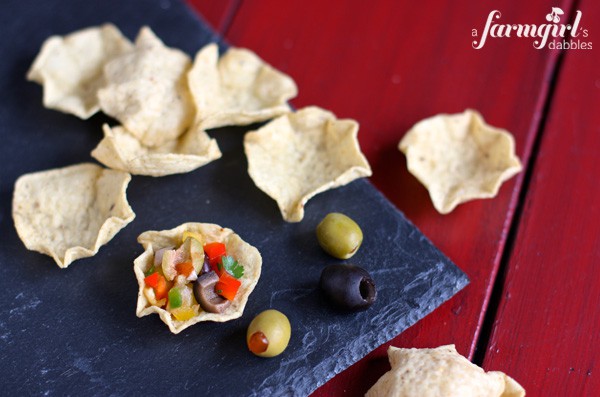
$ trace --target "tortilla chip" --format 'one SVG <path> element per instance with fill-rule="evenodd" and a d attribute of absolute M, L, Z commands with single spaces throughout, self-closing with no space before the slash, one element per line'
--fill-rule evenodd
<path fill-rule="evenodd" d="M 146 146 L 157 146 L 175 139 L 184 133 L 193 120 L 194 114 L 194 106 L 187 85 L 186 75 L 191 65 L 191 61 L 187 55 L 179 50 L 166 47 L 147 26 L 139 31 L 134 50 L 111 61 L 104 68 L 107 85 L 98 92 L 101 109 L 107 114 L 117 119 Z"/>
<path fill-rule="evenodd" d="M 91 163 L 83 163 L 74 166 L 23 175 L 16 181 L 13 199 L 13 217 L 17 233 L 27 248 L 52 256 L 60 268 L 66 268 L 74 260 L 95 255 L 100 247 L 112 239 L 118 231 L 133 220 L 135 215 L 126 199 L 126 189 L 131 177 L 128 173 L 106 169 Z"/>
<path fill-rule="evenodd" d="M 249 296 L 254 289 L 261 274 L 262 260 L 260 253 L 257 249 L 244 241 L 230 229 L 224 228 L 216 224 L 202 223 L 185 223 L 173 229 L 160 231 L 147 231 L 138 236 L 138 241 L 146 250 L 134 260 L 134 270 L 139 286 L 136 314 L 141 317 L 154 313 L 158 313 L 161 319 L 169 328 L 172 333 L 176 334 L 196 323 L 206 321 L 223 322 L 238 318 L 242 315 Z M 241 285 L 236 296 L 229 307 L 222 314 L 200 311 L 200 314 L 186 321 L 180 321 L 176 319 L 166 310 L 150 304 L 143 291 L 145 287 L 145 273 L 153 265 L 154 253 L 163 248 L 180 246 L 185 231 L 197 233 L 203 236 L 206 242 L 221 242 L 225 244 L 228 255 L 233 256 L 244 268 L 244 276 L 240 279 Z"/>
<path fill-rule="evenodd" d="M 52 36 L 43 43 L 41 50 L 27 74 L 27 79 L 43 85 L 44 93 L 43 102 L 45 107 L 73 114 L 83 119 L 87 119 L 100 109 L 97 97 L 97 91 L 104 84 L 103 69 L 105 64 L 112 59 L 132 49 L 132 43 L 122 35 L 118 28 L 111 24 L 105 24 L 98 27 L 93 27 L 77 31 L 65 36 Z"/>
<path fill-rule="evenodd" d="M 279 117 L 256 131 L 247 133 L 244 140 L 245 151 L 248 161 L 248 171 L 255 184 L 277 202 L 284 220 L 291 222 L 301 221 L 304 215 L 304 206 L 307 201 L 318 193 L 347 184 L 355 179 L 371 175 L 371 169 L 360 149 L 357 137 L 358 123 L 353 120 L 338 120 L 332 113 L 317 107 L 307 107 L 296 112 Z"/>
<path fill-rule="evenodd" d="M 120 126 L 111 128 L 107 124 L 103 125 L 104 137 L 97 147 L 91 152 L 92 156 L 108 167 L 138 175 L 159 176 L 189 172 L 221 157 L 221 153 L 215 140 L 210 138 L 205 131 L 192 128 L 178 139 L 167 142 L 160 146 L 155 148 L 145 146 L 124 128 Z"/>
<path fill-rule="evenodd" d="M 382 376 L 367 393 L 365 397 L 386 397 L 390 396 L 401 397 L 436 397 L 440 396 L 451 397 L 525 397 L 525 390 L 515 381 L 502 372 L 491 371 L 486 373 L 483 369 L 473 364 L 457 352 L 453 344 L 432 349 L 408 349 L 389 347 L 388 354 L 392 369 Z"/>
<path fill-rule="evenodd" d="M 461 114 L 448 115 L 442 114 L 423 120 L 413 126 L 399 143 L 399 149 L 406 154 L 408 169 L 428 190 L 436 211 L 444 214 L 450 213 L 458 204 L 474 199 L 495 197 L 502 183 L 522 170 L 521 163 L 516 155 L 514 138 L 508 131 L 487 125 L 479 113 L 473 110 L 468 109 Z"/>
<path fill-rule="evenodd" d="M 193 67 L 188 74 L 189 87 L 196 105 L 196 122 L 203 129 L 232 125 L 246 125 L 256 122 L 267 120 L 289 112 L 290 109 L 286 102 L 297 95 L 297 88 L 293 80 L 288 76 L 276 70 L 267 64 L 254 53 L 246 49 L 236 48 L 230 48 L 219 60 L 218 53 L 218 45 L 210 44 L 200 50 L 196 55 Z"/>

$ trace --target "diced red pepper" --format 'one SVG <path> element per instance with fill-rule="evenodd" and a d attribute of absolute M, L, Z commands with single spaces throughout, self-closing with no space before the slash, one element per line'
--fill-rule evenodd
<path fill-rule="evenodd" d="M 158 281 L 160 274 L 159 276 L 158 272 L 154 272 L 146 277 L 145 278 L 144 280 L 146 285 L 149 287 L 154 288 L 157 286 Z"/>
<path fill-rule="evenodd" d="M 165 278 L 161 275 L 157 273 L 155 274 L 158 274 L 158 279 L 157 284 L 154 288 L 155 294 L 156 299 L 159 300 L 166 298 L 168 294 L 169 288 L 170 288 Z"/>
<path fill-rule="evenodd" d="M 220 276 L 219 281 L 215 285 L 215 292 L 230 301 L 234 299 L 236 295 L 241 284 L 239 280 L 232 276 L 226 271 L 223 271 Z"/>
<path fill-rule="evenodd" d="M 175 267 L 178 273 L 187 277 L 194 271 L 194 268 L 192 262 L 184 262 L 180 263 L 177 263 Z"/>
<path fill-rule="evenodd" d="M 217 242 L 212 242 L 214 243 L 209 243 L 204 245 L 204 251 L 208 258 L 211 269 L 219 274 L 218 265 L 219 261 L 222 256 L 226 255 L 226 249 L 225 244 Z"/>

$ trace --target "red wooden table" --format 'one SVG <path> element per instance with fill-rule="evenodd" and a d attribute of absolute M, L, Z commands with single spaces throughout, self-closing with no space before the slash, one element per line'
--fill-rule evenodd
<path fill-rule="evenodd" d="M 599 35 L 600 5 L 594 0 L 516 1 L 379 1 L 189 0 L 192 6 L 233 45 L 250 48 L 274 66 L 293 76 L 299 86 L 299 96 L 292 102 L 297 108 L 315 104 L 360 122 L 359 141 L 373 168 L 372 182 L 471 278 L 471 284 L 440 308 L 318 389 L 314 396 L 361 396 L 389 367 L 386 356 L 387 346 L 428 347 L 454 343 L 459 351 L 487 370 L 502 370 L 519 381 L 531 396 L 600 396 L 600 370 L 597 366 L 600 349 L 600 116 L 600 78 Z M 525 170 L 502 186 L 497 198 L 466 203 L 447 216 L 435 212 L 425 189 L 407 171 L 404 157 L 397 149 L 398 141 L 414 123 L 433 114 L 462 112 L 466 108 L 478 109 L 489 123 L 512 131 Z M 481 34 L 491 10 L 501 11 L 500 23 L 543 25 L 552 6 L 563 9 L 562 23 L 573 22 L 577 10 L 581 10 L 580 29 L 587 29 L 587 38 L 581 33 L 576 40 L 592 43 L 592 49 L 551 50 L 533 48 L 533 38 L 489 38 L 481 50 L 471 47 L 473 28 Z"/>

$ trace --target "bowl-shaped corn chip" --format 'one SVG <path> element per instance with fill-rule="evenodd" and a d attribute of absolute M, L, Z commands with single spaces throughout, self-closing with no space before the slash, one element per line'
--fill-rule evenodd
<path fill-rule="evenodd" d="M 188 89 L 186 76 L 191 64 L 189 57 L 180 50 L 166 47 L 147 26 L 140 30 L 133 50 L 109 62 L 104 69 L 105 78 L 107 83 L 98 93 L 101 109 L 107 114 L 117 119 L 146 146 L 156 146 L 175 139 L 184 133 L 193 120 L 194 114 L 193 103 Z"/>
<path fill-rule="evenodd" d="M 135 215 L 126 199 L 126 189 L 131 177 L 128 173 L 105 169 L 90 162 L 68 167 L 23 175 L 16 181 L 13 200 L 13 218 L 18 235 L 28 249 L 37 251 L 52 256 L 60 268 L 65 268 L 76 259 L 93 256 L 97 253 L 100 247 L 112 239 L 117 232 L 134 219 Z"/>
<path fill-rule="evenodd" d="M 92 152 L 91 155 L 106 166 L 138 175 L 159 176 L 189 172 L 221 157 L 221 153 L 215 140 L 210 138 L 205 131 L 192 128 L 175 140 L 169 141 L 157 147 L 146 147 L 134 136 L 121 126 L 112 128 L 105 124 L 103 128 L 104 132 L 104 138 Z"/>
<path fill-rule="evenodd" d="M 514 138 L 508 131 L 487 125 L 478 112 L 469 109 L 462 113 L 451 115 L 442 114 L 421 121 L 411 128 L 399 143 L 399 149 L 406 155 L 408 169 L 428 190 L 433 203 L 437 211 L 443 214 L 450 213 L 458 204 L 474 199 L 495 197 L 502 183 L 521 171 L 522 167 L 519 159 L 515 154 Z"/>
<path fill-rule="evenodd" d="M 262 264 L 262 259 L 258 250 L 243 240 L 230 229 L 215 224 L 203 223 L 185 223 L 173 229 L 160 231 L 148 231 L 143 233 L 138 237 L 138 241 L 146 250 L 134 260 L 134 270 L 139 286 L 136 314 L 141 317 L 155 313 L 159 314 L 162 321 L 169 327 L 170 331 L 176 334 L 189 327 L 199 322 L 206 321 L 223 322 L 238 318 L 242 315 L 250 294 L 254 289 L 260 277 Z M 211 313 L 200 310 L 199 314 L 188 320 L 182 321 L 178 320 L 168 311 L 163 308 L 153 305 L 149 302 L 144 292 L 145 284 L 145 274 L 153 265 L 155 253 L 164 248 L 171 248 L 181 245 L 183 235 L 185 231 L 200 234 L 204 239 L 205 243 L 220 242 L 225 244 L 227 253 L 240 263 L 244 268 L 244 275 L 239 279 L 241 285 L 231 305 L 222 313 Z"/>
<path fill-rule="evenodd" d="M 111 24 L 106 24 L 99 27 L 93 27 L 74 32 L 63 37 L 59 36 L 51 36 L 43 44 L 40 52 L 34 61 L 27 75 L 28 79 L 43 85 L 43 102 L 45 107 L 73 114 L 83 119 L 88 118 L 100 109 L 97 97 L 97 91 L 104 84 L 103 69 L 106 63 L 118 56 L 131 50 L 133 46 L 129 40 L 123 36 L 119 30 Z"/>
<path fill-rule="evenodd" d="M 458 353 L 453 344 L 432 349 L 409 349 L 389 347 L 388 352 L 391 370 L 382 376 L 367 393 L 365 397 L 435 397 L 439 396 L 450 397 L 525 397 L 525 390 L 514 380 L 502 372 L 493 371 L 487 372 L 472 363 Z"/>
<path fill-rule="evenodd" d="M 218 48 L 216 44 L 208 44 L 197 53 L 193 66 L 188 75 L 189 86 L 196 105 L 196 122 L 202 129 L 206 129 L 232 125 L 246 125 L 256 122 L 267 120 L 291 111 L 286 102 L 297 95 L 297 87 L 291 78 L 268 65 L 254 53 L 246 49 L 230 48 L 220 59 L 218 55 Z"/>
<path fill-rule="evenodd" d="M 301 221 L 304 215 L 304 205 L 312 197 L 321 192 L 344 185 L 358 178 L 371 176 L 371 169 L 360 149 L 357 137 L 358 123 L 353 120 L 338 120 L 332 113 L 316 107 L 307 107 L 296 112 L 287 114 L 272 121 L 258 130 L 247 133 L 244 140 L 245 151 L 248 161 L 248 171 L 255 184 L 277 202 L 284 220 L 291 222 Z"/>

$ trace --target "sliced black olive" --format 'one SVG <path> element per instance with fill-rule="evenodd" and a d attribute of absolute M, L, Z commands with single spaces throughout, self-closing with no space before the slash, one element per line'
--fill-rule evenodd
<path fill-rule="evenodd" d="M 320 288 L 328 299 L 339 308 L 346 310 L 355 311 L 365 310 L 375 302 L 377 295 L 375 284 L 368 272 L 362 268 L 354 265 L 344 264 L 333 264 L 324 268 L 321 274 L 320 281 Z"/>
<path fill-rule="evenodd" d="M 230 306 L 231 302 L 228 300 L 215 293 L 215 285 L 219 280 L 219 276 L 213 271 L 211 271 L 200 275 L 194 283 L 193 291 L 196 299 L 205 312 L 218 313 L 222 313 Z"/>

